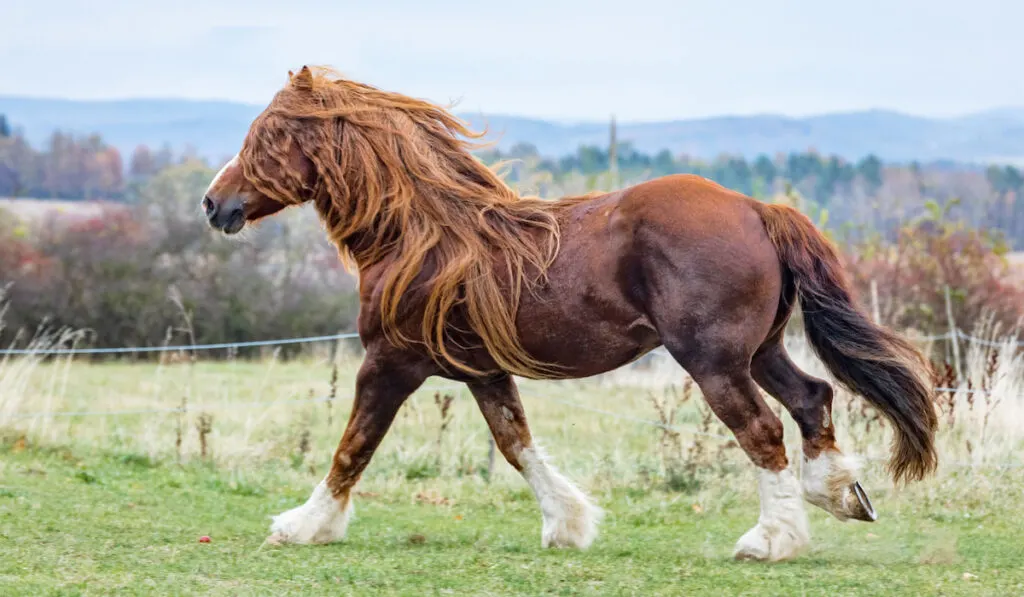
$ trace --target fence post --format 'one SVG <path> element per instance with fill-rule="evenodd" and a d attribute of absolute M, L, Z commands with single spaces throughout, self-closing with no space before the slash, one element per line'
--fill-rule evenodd
<path fill-rule="evenodd" d="M 495 463 L 496 444 L 493 435 L 489 435 L 488 465 L 487 470 L 486 483 L 490 485 L 492 477 Z"/>
<path fill-rule="evenodd" d="M 949 285 L 944 286 L 946 312 L 948 320 L 950 345 L 952 349 L 955 370 L 958 384 L 963 379 L 959 346 L 959 334 L 953 314 L 951 297 L 951 293 Z"/>
<path fill-rule="evenodd" d="M 877 283 L 875 279 L 872 279 L 870 285 L 872 305 L 872 313 L 875 325 L 881 325 L 879 302 L 877 288 Z"/>

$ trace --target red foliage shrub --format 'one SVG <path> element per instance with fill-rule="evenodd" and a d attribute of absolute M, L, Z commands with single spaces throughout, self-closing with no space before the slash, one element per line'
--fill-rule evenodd
<path fill-rule="evenodd" d="M 30 332 L 45 322 L 47 326 L 89 331 L 94 345 L 123 346 L 157 345 L 164 341 L 169 330 L 180 330 L 183 320 L 182 307 L 192 315 L 196 341 L 206 343 L 326 334 L 351 329 L 357 309 L 352 278 L 341 269 L 335 252 L 325 243 L 311 243 L 304 238 L 270 230 L 265 234 L 253 233 L 248 242 L 233 242 L 213 233 L 193 211 L 158 204 L 146 206 L 112 205 L 94 214 L 61 214 L 23 233 L 0 225 L 0 288 L 8 288 L 4 326 L 0 331 L 0 346 L 12 342 L 19 332 Z"/>
<path fill-rule="evenodd" d="M 876 237 L 846 248 L 847 265 L 862 302 L 870 308 L 872 280 L 877 286 L 879 316 L 882 323 L 900 329 L 912 328 L 927 334 L 939 334 L 948 331 L 945 291 L 949 287 L 953 315 L 958 327 L 968 329 L 984 316 L 990 316 L 1008 332 L 1015 330 L 1024 320 L 1024 288 L 1012 276 L 1005 258 L 1007 247 L 1000 237 L 982 229 L 970 228 L 962 222 L 948 220 L 949 209 L 956 204 L 952 202 L 942 209 L 932 202 L 925 215 L 900 229 L 896 243 L 888 243 Z"/>
<path fill-rule="evenodd" d="M 0 271 L 16 273 L 22 275 L 31 272 L 41 265 L 42 257 L 36 249 L 24 239 L 11 235 L 0 235 Z"/>

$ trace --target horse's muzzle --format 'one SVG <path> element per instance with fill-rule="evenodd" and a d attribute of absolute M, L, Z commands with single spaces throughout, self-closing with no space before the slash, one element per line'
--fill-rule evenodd
<path fill-rule="evenodd" d="M 234 234 L 240 231 L 245 225 L 244 205 L 241 199 L 236 197 L 219 202 L 206 195 L 203 199 L 201 205 L 211 227 L 227 234 Z"/>

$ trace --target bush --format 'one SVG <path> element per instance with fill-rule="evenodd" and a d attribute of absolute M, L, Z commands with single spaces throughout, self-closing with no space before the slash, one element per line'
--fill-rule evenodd
<path fill-rule="evenodd" d="M 967 327 L 987 316 L 999 323 L 1004 330 L 1018 328 L 1024 316 L 1024 288 L 1014 281 L 1005 258 L 1008 248 L 1001 236 L 949 219 L 949 212 L 957 203 L 951 202 L 942 207 L 933 202 L 928 204 L 926 213 L 901 228 L 895 243 L 886 242 L 877 236 L 847 246 L 845 251 L 847 264 L 862 303 L 871 308 L 871 281 L 876 283 L 881 323 L 900 329 L 914 329 L 926 334 L 946 333 L 949 328 L 944 290 L 949 287 L 953 317 L 960 327 Z"/>
<path fill-rule="evenodd" d="M 354 280 L 342 268 L 333 249 L 305 212 L 281 215 L 239 241 L 225 238 L 207 228 L 198 211 L 198 202 L 213 173 L 202 164 L 188 163 L 162 172 L 144 190 L 138 203 L 104 208 L 98 216 L 74 219 L 53 217 L 27 234 L 24 229 L 0 228 L 0 284 L 9 284 L 7 327 L 0 340 L 9 344 L 18 330 L 32 331 L 42 324 L 90 330 L 95 345 L 124 346 L 160 345 L 171 335 L 177 343 L 191 338 L 182 334 L 184 310 L 191 318 L 196 342 L 205 343 L 328 334 L 352 329 L 357 309 Z"/>
<path fill-rule="evenodd" d="M 28 240 L 25 228 L 18 224 L 12 224 L 13 221 L 9 215 L 0 210 L 0 272 L 9 272 L 13 275 L 29 275 L 37 268 L 41 266 L 41 256 Z M 4 277 L 0 277 L 0 284 L 4 281 Z"/>

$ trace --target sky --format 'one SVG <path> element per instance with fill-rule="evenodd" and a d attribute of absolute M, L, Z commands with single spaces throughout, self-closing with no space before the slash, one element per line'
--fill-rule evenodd
<path fill-rule="evenodd" d="M 264 105 L 286 80 L 288 70 L 307 64 L 330 64 L 350 78 L 441 103 L 456 101 L 460 111 L 521 115 L 566 120 L 618 119 L 632 121 L 769 113 L 797 116 L 867 109 L 890 109 L 926 116 L 952 116 L 998 107 L 1023 106 L 1024 3 L 1017 0 L 770 0 L 633 0 L 613 2 L 601 0 L 340 0 L 317 2 L 297 0 L 6 0 L 0 31 L 0 94 L 83 99 L 165 98 L 226 99 Z"/>

